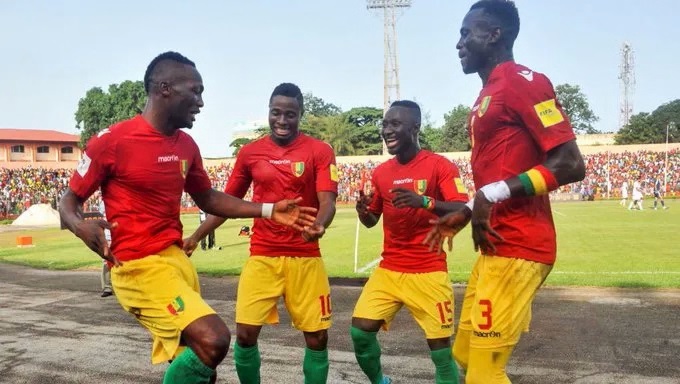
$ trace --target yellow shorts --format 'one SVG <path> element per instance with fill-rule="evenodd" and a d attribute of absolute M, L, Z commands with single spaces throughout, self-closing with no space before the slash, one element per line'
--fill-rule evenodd
<path fill-rule="evenodd" d="M 453 333 L 453 318 L 454 300 L 452 287 L 447 273 L 442 271 L 425 273 L 407 273 L 397 272 L 378 267 L 372 274 L 363 289 L 354 310 L 353 317 L 384 321 L 383 329 L 388 330 L 390 323 L 402 306 L 406 306 L 425 333 L 427 339 L 449 338 Z"/>
<path fill-rule="evenodd" d="M 122 307 L 136 317 L 139 322 L 152 334 L 153 341 L 152 354 L 152 364 L 170 361 L 181 352 L 180 339 L 182 330 L 197 319 L 216 312 L 201 298 L 198 276 L 193 264 L 180 248 L 173 245 L 157 254 L 134 260 L 123 262 L 123 266 L 111 268 L 111 280 L 117 298 Z"/>
<path fill-rule="evenodd" d="M 304 332 L 314 332 L 330 328 L 332 321 L 332 307 L 329 282 L 323 261 L 320 257 L 294 257 L 282 256 L 278 257 L 250 256 L 246 262 L 241 273 L 238 288 L 236 308 L 236 323 L 252 325 L 279 324 L 277 305 L 279 298 L 283 296 L 286 307 L 292 320 L 292 325 L 297 329 Z"/>
<path fill-rule="evenodd" d="M 522 259 L 481 255 L 478 259 L 474 267 L 467 286 L 462 307 L 459 329 L 471 331 L 470 346 L 474 348 L 497 348 L 516 345 L 522 332 L 528 332 L 531 319 L 531 306 L 536 293 L 551 270 L 552 266 Z"/>

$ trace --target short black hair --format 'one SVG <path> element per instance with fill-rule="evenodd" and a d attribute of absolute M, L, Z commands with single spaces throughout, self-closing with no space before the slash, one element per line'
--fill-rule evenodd
<path fill-rule="evenodd" d="M 514 1 L 506 0 L 479 0 L 471 6 L 470 11 L 477 9 L 483 10 L 485 14 L 489 15 L 497 21 L 502 30 L 501 38 L 509 48 L 512 48 L 520 30 L 520 21 L 518 11 Z"/>
<path fill-rule="evenodd" d="M 272 99 L 276 96 L 283 96 L 296 98 L 298 102 L 300 107 L 300 115 L 302 116 L 304 112 L 304 100 L 303 95 L 299 87 L 292 83 L 282 83 L 275 87 L 270 97 L 269 102 L 271 103 Z"/>
<path fill-rule="evenodd" d="M 391 103 L 390 108 L 395 107 L 402 107 L 410 109 L 414 115 L 415 120 L 419 125 L 421 122 L 421 110 L 419 106 L 416 102 L 409 100 L 398 100 Z"/>
<path fill-rule="evenodd" d="M 163 61 L 172 61 L 181 64 L 189 65 L 195 68 L 196 66 L 194 62 L 190 60 L 186 57 L 179 53 L 172 51 L 162 53 L 157 56 L 151 61 L 147 67 L 144 77 L 144 89 L 148 95 L 151 87 L 152 79 L 155 75 L 156 67 Z"/>

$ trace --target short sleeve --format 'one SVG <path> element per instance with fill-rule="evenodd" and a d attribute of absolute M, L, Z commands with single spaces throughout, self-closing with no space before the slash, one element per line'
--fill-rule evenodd
<path fill-rule="evenodd" d="M 532 72 L 530 79 L 519 73 L 508 73 L 509 86 L 505 88 L 510 93 L 506 99 L 506 105 L 510 113 L 517 116 L 522 122 L 541 149 L 546 152 L 564 143 L 576 139 L 573 130 L 568 118 L 557 98 L 550 80 L 542 74 Z"/>
<path fill-rule="evenodd" d="M 203 166 L 201 154 L 196 144 L 192 142 L 194 149 L 193 151 L 194 155 L 187 173 L 184 190 L 191 195 L 200 193 L 212 188 L 211 182 L 209 177 Z"/>
<path fill-rule="evenodd" d="M 248 167 L 245 159 L 247 158 L 248 144 L 241 149 L 237 155 L 236 161 L 232 172 L 228 179 L 228 181 L 224 192 L 228 194 L 242 199 L 247 193 L 252 181 Z"/>
<path fill-rule="evenodd" d="M 318 151 L 315 155 L 314 161 L 316 184 L 316 192 L 332 192 L 336 194 L 338 193 L 338 184 L 339 178 L 335 155 L 331 146 L 323 142 L 318 145 Z"/>
<path fill-rule="evenodd" d="M 438 184 L 439 189 L 443 197 L 444 201 L 450 201 L 467 202 L 468 200 L 467 190 L 463 182 L 458 169 L 456 165 L 443 157 L 437 164 Z"/>
<path fill-rule="evenodd" d="M 79 162 L 69 184 L 70 189 L 81 199 L 85 200 L 91 196 L 110 175 L 115 161 L 115 139 L 108 128 L 101 131 L 95 136 L 90 139 L 87 144 L 81 160 Z"/>

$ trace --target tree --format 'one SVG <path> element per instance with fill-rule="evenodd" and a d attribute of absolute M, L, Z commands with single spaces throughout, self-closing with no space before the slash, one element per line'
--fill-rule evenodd
<path fill-rule="evenodd" d="M 336 155 L 341 156 L 348 156 L 356 154 L 356 148 L 353 142 L 352 138 L 354 127 L 347 123 L 339 114 L 335 116 L 315 117 L 313 118 L 320 120 L 316 123 L 320 125 L 321 138 L 320 139 L 328 143 L 333 148 Z"/>
<path fill-rule="evenodd" d="M 229 145 L 230 147 L 234 148 L 232 156 L 236 157 L 238 153 L 243 146 L 253 141 L 255 139 L 245 138 L 241 137 L 243 138 L 238 138 L 232 141 Z"/>
<path fill-rule="evenodd" d="M 321 98 L 317 97 L 310 93 L 306 93 L 304 96 L 304 101 L 305 115 L 311 115 L 319 117 L 324 116 L 333 116 L 338 115 L 343 111 L 338 107 L 331 103 L 327 103 Z"/>
<path fill-rule="evenodd" d="M 440 152 L 448 152 L 469 151 L 471 147 L 467 125 L 467 121 L 471 111 L 471 109 L 467 106 L 460 104 L 444 115 L 444 124 L 442 128 L 441 146 L 439 149 Z"/>
<path fill-rule="evenodd" d="M 670 122 L 675 122 L 675 128 L 669 129 L 669 142 L 680 142 L 680 99 L 678 99 L 662 105 L 651 113 L 644 112 L 631 116 L 629 123 L 625 126 L 621 128 L 615 137 L 616 144 L 635 144 L 658 143 L 665 143 L 666 137 L 666 130 Z"/>
<path fill-rule="evenodd" d="M 423 117 L 421 124 L 419 139 L 420 144 L 423 149 L 429 150 L 433 152 L 440 152 L 442 137 L 443 139 L 443 131 L 439 128 L 434 126 L 433 122 L 431 120 L 429 112 L 426 112 Z"/>
<path fill-rule="evenodd" d="M 377 155 L 382 153 L 382 139 L 380 135 L 380 131 L 383 115 L 383 110 L 379 108 L 369 107 L 357 107 L 349 110 L 342 114 L 343 119 L 351 128 L 351 138 L 355 151 L 355 155 Z"/>
<path fill-rule="evenodd" d="M 615 136 L 615 144 L 629 144 L 652 143 L 654 142 L 654 136 L 653 131 L 654 131 L 649 113 L 643 112 L 631 116 L 629 123 L 620 130 Z"/>
<path fill-rule="evenodd" d="M 581 134 L 590 134 L 601 133 L 593 127 L 593 123 L 599 120 L 599 117 L 594 114 L 590 107 L 586 96 L 581 91 L 579 85 L 561 84 L 555 88 L 556 97 L 562 106 L 570 121 L 576 133 Z"/>
<path fill-rule="evenodd" d="M 76 128 L 81 129 L 81 137 L 80 142 L 83 148 L 91 136 L 119 121 L 131 118 L 142 111 L 146 102 L 146 94 L 142 81 L 131 81 L 127 80 L 119 84 L 111 84 L 108 89 L 108 92 L 104 92 L 100 87 L 94 87 L 87 91 L 85 96 L 79 100 L 77 111 L 75 112 Z"/>

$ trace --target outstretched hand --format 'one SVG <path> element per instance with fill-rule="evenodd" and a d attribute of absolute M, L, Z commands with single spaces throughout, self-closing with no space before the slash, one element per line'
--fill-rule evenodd
<path fill-rule="evenodd" d="M 298 231 L 303 231 L 307 227 L 314 226 L 316 217 L 313 215 L 317 212 L 317 208 L 300 206 L 298 204 L 302 202 L 303 198 L 299 197 L 292 200 L 289 199 L 280 201 L 274 204 L 271 219 L 278 223 L 292 228 Z"/>
<path fill-rule="evenodd" d="M 112 253 L 108 242 L 106 239 L 104 230 L 107 229 L 111 230 L 117 227 L 117 223 L 109 223 L 108 221 L 101 219 L 96 220 L 84 220 L 78 223 L 74 234 L 84 242 L 86 246 L 99 255 L 102 259 L 106 260 L 116 266 L 121 266 L 122 264 Z"/>
<path fill-rule="evenodd" d="M 422 244 L 429 244 L 430 251 L 437 249 L 438 253 L 442 251 L 444 241 L 447 241 L 448 250 L 451 251 L 453 247 L 452 242 L 453 238 L 467 225 L 471 218 L 472 212 L 467 206 L 461 209 L 429 222 L 435 225 L 426 236 Z"/>

